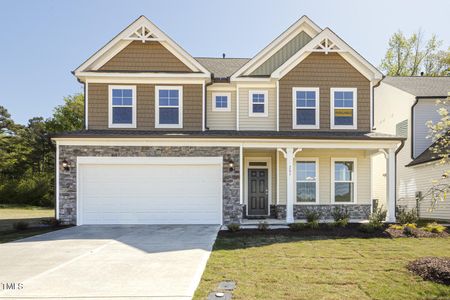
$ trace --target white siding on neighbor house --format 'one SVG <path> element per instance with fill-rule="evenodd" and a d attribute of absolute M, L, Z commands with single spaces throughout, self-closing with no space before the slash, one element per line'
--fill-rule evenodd
<path fill-rule="evenodd" d="M 213 90 L 207 89 L 207 127 L 211 130 L 236 130 L 236 91 L 228 90 Z M 213 100 L 212 95 L 216 93 L 230 93 L 231 97 L 230 101 L 231 107 L 230 111 L 213 111 L 213 104 L 214 98 Z"/>
<path fill-rule="evenodd" d="M 432 144 L 432 140 L 426 137 L 429 135 L 429 130 L 426 124 L 429 121 L 437 122 L 441 119 L 437 111 L 439 107 L 436 103 L 437 99 L 420 99 L 414 108 L 414 139 L 413 143 L 414 151 L 414 157 L 416 157 L 424 151 Z"/>
<path fill-rule="evenodd" d="M 405 120 L 408 120 L 407 130 L 408 138 L 409 139 L 411 128 L 411 107 L 415 101 L 415 96 L 382 82 L 379 87 L 375 88 L 374 95 L 375 102 L 374 105 L 374 126 L 376 132 L 391 134 L 396 134 L 396 130 L 397 124 Z M 386 160 L 383 154 L 380 153 L 372 157 L 372 178 L 373 198 L 379 200 L 379 204 L 386 208 L 387 207 L 386 198 Z M 412 160 L 400 162 L 399 156 L 405 154 L 410 156 L 410 147 L 407 140 L 397 158 L 397 181 L 401 174 L 401 168 Z M 398 196 L 398 187 L 397 194 Z"/>
<path fill-rule="evenodd" d="M 248 186 L 248 172 L 247 163 L 248 159 L 255 158 L 255 157 L 262 158 L 271 158 L 271 204 L 276 204 L 276 194 L 277 196 L 276 187 L 276 150 L 265 150 L 261 149 L 261 150 L 250 149 L 248 150 L 244 149 L 243 153 L 245 166 L 244 172 L 244 204 L 248 203 L 248 198 L 247 194 Z"/>
<path fill-rule="evenodd" d="M 239 130 L 276 130 L 276 113 L 276 88 L 258 87 L 256 84 L 254 88 L 239 87 Z M 249 116 L 249 91 L 268 91 L 268 98 L 267 102 L 268 108 L 268 117 L 255 117 Z"/>
<path fill-rule="evenodd" d="M 332 168 L 331 163 L 331 158 L 356 158 L 357 172 L 356 174 L 357 196 L 356 204 L 371 204 L 371 171 L 370 156 L 365 150 L 323 149 L 303 149 L 301 152 L 297 153 L 296 158 L 306 157 L 309 158 L 319 158 L 319 204 L 331 204 L 331 172 Z M 279 172 L 280 176 L 279 181 L 279 204 L 286 204 L 286 160 L 283 155 L 279 152 Z M 296 194 L 294 190 L 294 195 Z"/>

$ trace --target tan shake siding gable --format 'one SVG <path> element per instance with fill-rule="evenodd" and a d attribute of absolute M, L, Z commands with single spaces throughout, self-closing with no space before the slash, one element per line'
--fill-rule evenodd
<path fill-rule="evenodd" d="M 349 88 L 357 88 L 357 130 L 364 131 L 370 131 L 370 81 L 366 78 L 337 53 L 312 53 L 279 81 L 279 90 L 280 130 L 293 130 L 293 123 L 292 110 L 293 106 L 292 91 L 292 87 L 318 87 L 320 98 L 320 130 L 330 130 L 330 107 L 331 103 L 330 92 L 330 88 L 348 87 Z"/>
<path fill-rule="evenodd" d="M 202 85 L 196 84 L 190 85 L 182 85 L 183 89 L 183 128 L 178 128 L 175 130 L 197 131 L 202 129 L 202 110 L 203 100 Z M 89 90 L 88 121 L 88 129 L 108 129 L 108 84 L 98 83 L 90 83 L 88 86 Z M 172 130 L 174 129 L 155 128 L 155 84 L 136 84 L 137 94 L 137 128 L 128 130 Z"/>
<path fill-rule="evenodd" d="M 189 68 L 159 42 L 149 42 L 143 43 L 139 41 L 133 41 L 127 46 L 102 66 L 99 70 L 102 71 L 155 71 L 178 72 L 193 72 Z"/>

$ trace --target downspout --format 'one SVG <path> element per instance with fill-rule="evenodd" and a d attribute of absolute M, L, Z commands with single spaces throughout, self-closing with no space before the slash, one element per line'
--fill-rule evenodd
<path fill-rule="evenodd" d="M 205 83 L 204 88 L 204 105 L 205 109 L 204 116 L 204 126 L 205 130 L 209 130 L 209 127 L 207 125 L 207 91 L 207 87 L 213 84 L 214 76 L 213 72 L 212 74 L 211 72 L 211 81 L 207 83 Z"/>
<path fill-rule="evenodd" d="M 397 154 L 401 151 L 404 146 L 405 142 L 405 139 L 402 139 L 400 145 L 395 152 L 395 157 L 394 174 L 394 181 L 395 199 L 395 210 L 394 214 L 396 215 L 397 211 Z"/>

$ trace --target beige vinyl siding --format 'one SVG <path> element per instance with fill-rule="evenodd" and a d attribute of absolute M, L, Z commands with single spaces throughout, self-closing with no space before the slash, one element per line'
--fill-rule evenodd
<path fill-rule="evenodd" d="M 356 204 L 371 204 L 371 200 L 370 196 L 371 192 L 371 169 L 370 156 L 365 150 L 349 150 L 317 149 L 305 149 L 297 154 L 296 158 L 306 157 L 309 158 L 319 158 L 319 204 L 331 204 L 331 172 L 332 168 L 331 163 L 331 158 L 356 158 L 357 171 L 356 176 L 357 195 Z M 279 204 L 286 204 L 286 180 L 287 176 L 286 171 L 286 160 L 280 152 L 279 155 Z M 296 194 L 294 190 L 294 195 Z"/>
<path fill-rule="evenodd" d="M 320 118 L 320 130 L 330 130 L 330 109 L 331 101 L 330 88 L 357 88 L 357 130 L 362 131 L 370 131 L 370 81 L 366 78 L 341 56 L 337 53 L 312 53 L 295 67 L 279 81 L 280 131 L 302 130 L 306 129 L 293 129 L 293 102 L 292 91 L 294 87 L 314 87 L 319 88 L 320 106 L 319 118 Z"/>
<path fill-rule="evenodd" d="M 100 83 L 90 83 L 88 86 L 88 129 L 109 129 L 108 126 L 108 84 Z M 136 111 L 137 117 L 137 128 L 125 129 L 126 130 L 172 130 L 174 129 L 155 128 L 155 88 L 156 84 L 128 84 L 136 86 L 136 96 L 137 107 Z M 202 130 L 203 93 L 201 84 L 186 84 L 181 86 L 183 87 L 183 127 L 175 130 Z M 165 83 L 160 85 L 167 86 Z M 110 130 L 118 130 L 112 128 Z"/>
<path fill-rule="evenodd" d="M 207 90 L 207 126 L 211 130 L 236 130 L 236 91 L 223 91 L 213 90 L 215 91 Z M 213 100 L 212 95 L 216 93 L 223 93 L 231 93 L 231 100 L 230 98 L 231 107 L 230 111 L 213 111 Z"/>
<path fill-rule="evenodd" d="M 239 130 L 276 130 L 276 88 L 245 88 L 239 87 Z M 249 91 L 268 91 L 267 107 L 268 105 L 268 117 L 253 117 L 249 116 Z"/>
<path fill-rule="evenodd" d="M 248 203 L 247 189 L 248 187 L 248 170 L 247 166 L 248 158 L 256 158 L 254 157 L 263 158 L 271 158 L 271 204 L 276 204 L 276 194 L 277 196 L 276 187 L 276 150 L 260 150 L 248 149 L 243 152 L 245 166 L 244 173 L 244 203 Z"/>

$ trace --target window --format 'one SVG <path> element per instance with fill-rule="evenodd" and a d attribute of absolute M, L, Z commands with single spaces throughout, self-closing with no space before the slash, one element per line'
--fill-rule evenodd
<path fill-rule="evenodd" d="M 332 190 L 333 198 L 333 202 L 338 203 L 356 203 L 356 160 L 352 159 L 332 159 L 333 169 L 333 185 Z"/>
<path fill-rule="evenodd" d="M 330 92 L 331 94 L 331 105 L 332 109 L 331 116 L 331 129 L 357 129 L 357 88 L 331 88 Z"/>
<path fill-rule="evenodd" d="M 319 88 L 293 88 L 293 129 L 319 129 Z"/>
<path fill-rule="evenodd" d="M 212 106 L 212 110 L 215 111 L 230 111 L 231 109 L 231 102 L 230 104 L 231 98 L 231 93 L 213 93 L 212 96 L 212 102 L 213 100 Z"/>
<path fill-rule="evenodd" d="M 256 117 L 267 117 L 268 115 L 267 102 L 268 95 L 267 91 L 250 91 L 249 94 L 249 116 Z"/>
<path fill-rule="evenodd" d="M 296 162 L 296 203 L 314 203 L 318 202 L 318 190 L 317 186 L 318 176 L 318 163 L 317 159 L 303 159 Z"/>
<path fill-rule="evenodd" d="M 109 128 L 136 128 L 136 86 L 114 86 L 110 85 L 109 88 Z"/>
<path fill-rule="evenodd" d="M 182 86 L 157 86 L 155 89 L 156 98 L 155 101 L 156 108 L 155 109 L 155 128 L 182 128 L 182 102 L 183 98 L 182 93 Z"/>

